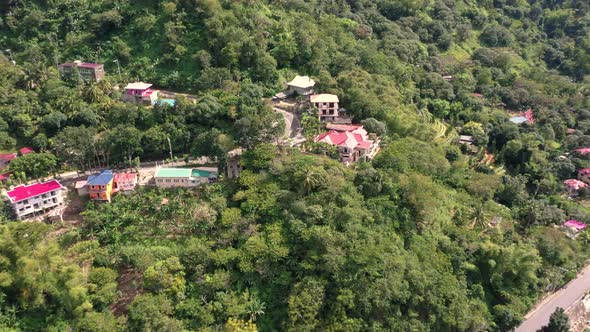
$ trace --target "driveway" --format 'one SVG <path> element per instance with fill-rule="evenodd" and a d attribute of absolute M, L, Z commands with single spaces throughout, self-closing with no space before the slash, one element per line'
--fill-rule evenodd
<path fill-rule="evenodd" d="M 296 137 L 301 127 L 301 124 L 298 116 L 292 113 L 282 109 L 276 107 L 272 107 L 274 111 L 282 114 L 285 120 L 285 129 L 284 138 L 291 138 Z"/>
<path fill-rule="evenodd" d="M 590 263 L 580 272 L 576 278 L 571 281 L 563 288 L 557 292 L 551 295 L 540 303 L 527 314 L 524 321 L 516 330 L 516 332 L 534 332 L 548 324 L 550 316 L 555 310 L 558 307 L 565 309 L 569 308 L 575 302 L 586 294 L 587 291 L 590 290 Z"/>

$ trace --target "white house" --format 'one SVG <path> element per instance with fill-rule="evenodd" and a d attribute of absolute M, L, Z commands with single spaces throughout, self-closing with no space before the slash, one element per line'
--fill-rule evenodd
<path fill-rule="evenodd" d="M 310 96 L 310 101 L 316 109 L 317 108 L 319 120 L 321 121 L 334 122 L 339 115 L 339 100 L 338 96 L 331 94 L 315 94 Z"/>
<path fill-rule="evenodd" d="M 313 88 L 315 85 L 315 81 L 307 76 L 299 76 L 297 75 L 292 81 L 287 83 L 288 88 L 287 93 L 288 95 L 296 93 L 303 96 L 311 95 L 313 92 Z"/>
<path fill-rule="evenodd" d="M 162 188 L 185 187 L 196 187 L 202 184 L 214 182 L 217 178 L 217 172 L 210 172 L 208 171 L 190 168 L 158 168 L 154 176 L 156 186 Z"/>
<path fill-rule="evenodd" d="M 6 193 L 9 203 L 12 207 L 16 215 L 19 220 L 29 219 L 64 205 L 66 189 L 56 180 L 52 180 L 42 183 L 37 183 L 29 185 L 21 185 L 14 188 Z"/>

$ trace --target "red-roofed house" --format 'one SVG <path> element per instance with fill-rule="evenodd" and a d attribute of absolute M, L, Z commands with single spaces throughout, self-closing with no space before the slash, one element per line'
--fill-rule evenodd
<path fill-rule="evenodd" d="M 21 185 L 14 188 L 6 193 L 9 202 L 19 220 L 27 219 L 64 205 L 64 200 L 66 189 L 56 180 L 51 180 L 43 183 L 37 183 L 29 185 Z"/>
<path fill-rule="evenodd" d="M 4 154 L 0 154 L 0 168 L 2 168 L 8 165 L 10 162 L 11 161 L 17 157 L 17 154 L 15 153 L 8 153 Z"/>
<path fill-rule="evenodd" d="M 379 138 L 373 134 L 368 134 L 362 125 L 349 125 L 329 124 L 325 127 L 330 131 L 317 136 L 314 140 L 316 142 L 322 142 L 336 146 L 340 156 L 340 161 L 347 165 L 353 162 L 370 160 L 375 156 L 379 149 Z"/>
<path fill-rule="evenodd" d="M 59 64 L 58 69 L 61 75 L 66 76 L 70 75 L 74 72 L 74 68 L 77 68 L 79 73 L 80 77 L 86 81 L 93 81 L 97 82 L 103 79 L 105 75 L 104 65 L 95 63 L 88 63 L 82 62 L 78 60 L 70 63 Z"/>
<path fill-rule="evenodd" d="M 19 153 L 20 155 L 24 155 L 36 152 L 31 148 L 29 147 L 24 147 L 20 149 L 19 148 Z"/>
<path fill-rule="evenodd" d="M 141 82 L 137 82 L 133 83 L 130 83 L 124 88 L 125 92 L 123 96 L 123 101 L 134 102 L 140 104 L 152 105 L 155 104 L 158 98 L 159 90 L 155 90 L 151 89 L 152 84 Z"/>
<path fill-rule="evenodd" d="M 331 122 L 335 120 L 339 116 L 338 112 L 339 106 L 339 100 L 338 96 L 331 94 L 315 94 L 310 96 L 310 102 L 317 108 L 318 112 L 318 116 L 320 121 L 326 121 Z"/>
<path fill-rule="evenodd" d="M 578 180 L 585 182 L 586 184 L 590 184 L 590 167 L 588 168 L 586 168 L 578 170 Z"/>
<path fill-rule="evenodd" d="M 574 179 L 569 179 L 564 181 L 564 186 L 565 184 L 566 189 L 570 194 L 571 195 L 577 195 L 578 190 L 582 188 L 588 187 L 588 184 L 585 183 L 581 181 Z"/>
<path fill-rule="evenodd" d="M 114 184 L 113 191 L 116 192 L 116 191 L 127 192 L 134 190 L 137 184 L 138 180 L 136 173 L 116 173 L 114 177 Z"/>

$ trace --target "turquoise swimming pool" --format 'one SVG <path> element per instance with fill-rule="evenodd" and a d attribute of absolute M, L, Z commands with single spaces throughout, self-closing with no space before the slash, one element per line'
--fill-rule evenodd
<path fill-rule="evenodd" d="M 161 98 L 163 99 L 158 99 L 159 102 L 163 104 L 166 104 L 170 106 L 175 106 L 176 100 L 174 99 L 169 99 Z"/>

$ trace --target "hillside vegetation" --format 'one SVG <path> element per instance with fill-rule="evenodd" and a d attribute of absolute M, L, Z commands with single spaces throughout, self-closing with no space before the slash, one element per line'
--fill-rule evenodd
<path fill-rule="evenodd" d="M 136 164 L 140 160 L 155 160 L 175 156 L 211 156 L 223 161 L 228 151 L 240 146 L 248 149 L 241 161 L 247 169 L 238 179 L 228 179 L 195 191 L 142 188 L 129 196 L 117 195 L 111 204 L 86 206 L 81 224 L 74 226 L 11 222 L 5 215 L 0 226 L 0 330 L 16 331 L 510 331 L 541 295 L 569 281 L 590 254 L 586 232 L 571 240 L 556 226 L 571 218 L 590 222 L 590 211 L 581 204 L 590 192 L 584 189 L 575 201 L 564 193 L 563 180 L 575 177 L 577 169 L 589 166 L 588 158 L 571 151 L 590 146 L 590 3 L 576 0 L 287 0 L 272 1 L 178 0 L 7 0 L 0 2 L 0 152 L 32 145 L 38 152 L 10 165 L 11 184 L 44 177 L 60 170 Z M 282 115 L 275 113 L 267 100 L 297 74 L 313 76 L 318 91 L 335 93 L 354 119 L 384 136 L 381 151 L 373 161 L 346 167 L 331 159 L 271 144 L 284 132 Z M 133 80 L 155 83 L 158 88 L 197 95 L 197 102 L 179 96 L 175 106 L 158 104 L 151 108 L 120 102 L 120 87 Z M 107 79 L 90 85 L 74 77 L 61 79 L 55 64 L 75 60 L 105 63 Z M 509 121 L 510 114 L 532 109 L 534 122 L 517 125 Z M 459 133 L 474 137 L 473 147 L 457 145 Z M 308 125 L 303 131 L 308 137 L 317 131 Z"/>

